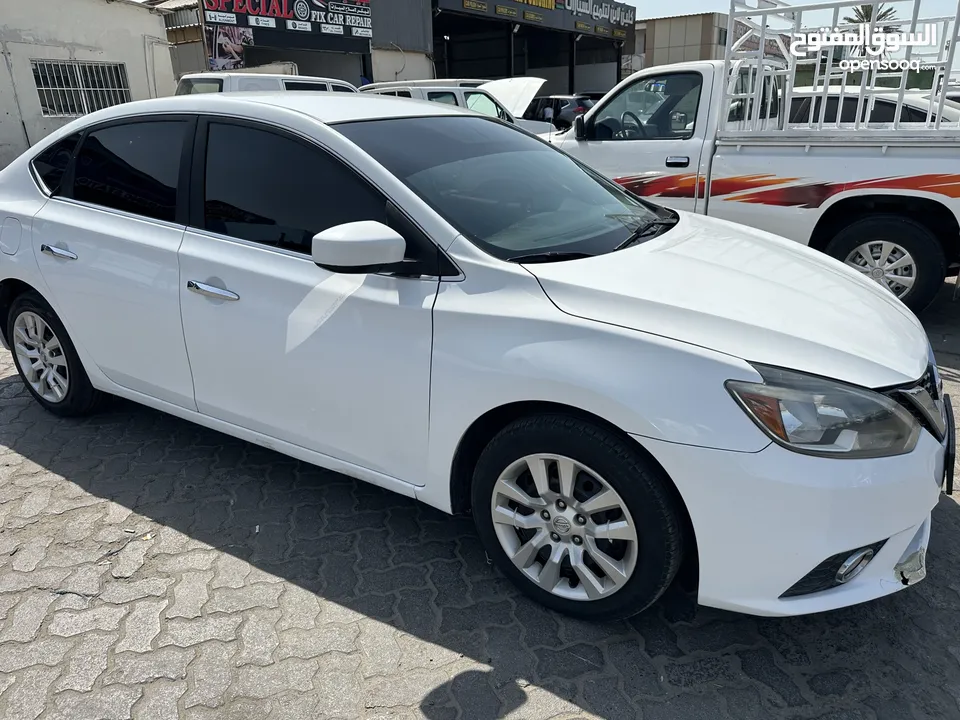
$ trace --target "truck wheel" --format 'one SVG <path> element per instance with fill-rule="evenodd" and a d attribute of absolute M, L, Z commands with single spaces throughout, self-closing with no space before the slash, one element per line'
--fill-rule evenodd
<path fill-rule="evenodd" d="M 943 248 L 934 234 L 924 226 L 906 217 L 896 214 L 878 214 L 860 219 L 843 228 L 828 244 L 826 253 L 854 268 L 890 291 L 914 312 L 919 312 L 930 304 L 942 286 L 946 275 L 946 260 Z"/>

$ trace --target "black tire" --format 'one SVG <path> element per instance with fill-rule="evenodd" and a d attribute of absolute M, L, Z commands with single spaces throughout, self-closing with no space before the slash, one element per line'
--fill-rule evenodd
<path fill-rule="evenodd" d="M 35 391 L 26 378 L 18 357 L 14 351 L 15 364 L 24 384 L 37 402 L 52 414 L 63 417 L 75 417 L 87 415 L 94 411 L 103 397 L 91 384 L 69 335 L 57 315 L 45 300 L 38 294 L 31 291 L 21 295 L 13 301 L 6 321 L 7 335 L 13 345 L 14 340 L 14 326 L 16 318 L 26 311 L 34 313 L 42 319 L 57 336 L 66 361 L 69 382 L 67 392 L 63 400 L 56 402 L 47 401 Z"/>
<path fill-rule="evenodd" d="M 658 599 L 671 584 L 681 564 L 684 540 L 681 521 L 670 483 L 661 470 L 628 440 L 590 422 L 564 415 L 542 415 L 513 422 L 496 435 L 481 454 L 474 473 L 472 488 L 472 511 L 479 535 L 488 555 L 505 575 L 524 593 L 549 608 L 568 615 L 588 620 L 607 621 L 626 618 L 644 611 Z M 619 494 L 635 522 L 638 538 L 638 555 L 634 572 L 622 587 L 606 597 L 589 601 L 560 597 L 540 587 L 515 566 L 501 545 L 494 528 L 491 507 L 494 487 L 502 472 L 518 459 L 536 453 L 550 453 L 567 456 L 591 468 Z"/>
<path fill-rule="evenodd" d="M 827 245 L 825 253 L 843 262 L 854 249 L 866 242 L 887 241 L 893 242 L 904 248 L 916 261 L 916 277 L 913 286 L 899 299 L 915 313 L 920 312 L 931 303 L 943 285 L 947 270 L 947 264 L 943 246 L 927 227 L 903 215 L 887 213 L 868 216 L 855 221 L 841 230 Z"/>

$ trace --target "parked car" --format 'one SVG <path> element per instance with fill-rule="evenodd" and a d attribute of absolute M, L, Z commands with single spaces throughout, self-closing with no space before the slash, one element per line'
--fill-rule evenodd
<path fill-rule="evenodd" d="M 554 126 L 549 123 L 523 119 L 518 119 L 515 115 L 529 104 L 529 98 L 533 96 L 546 80 L 524 77 L 495 81 L 488 81 L 479 87 L 401 84 L 393 84 L 365 92 L 382 95 L 423 100 L 467 108 L 474 111 L 515 125 L 533 133 L 542 133 L 552 131 Z"/>
<path fill-rule="evenodd" d="M 606 94 L 606 92 L 596 91 L 592 91 L 588 92 L 583 92 L 577 93 L 578 96 L 585 97 L 595 102 L 603 98 Z"/>
<path fill-rule="evenodd" d="M 371 92 L 394 88 L 423 87 L 466 87 L 473 88 L 481 86 L 492 81 L 489 79 L 461 79 L 451 78 L 449 79 L 427 79 L 392 81 L 377 82 L 365 84 L 359 88 L 359 92 Z"/>
<path fill-rule="evenodd" d="M 296 75 L 228 72 L 204 72 L 183 75 L 177 84 L 176 95 L 182 95 L 225 92 L 245 92 L 285 90 L 289 91 L 358 92 L 357 88 L 346 81 L 329 78 Z"/>
<path fill-rule="evenodd" d="M 572 126 L 575 117 L 584 113 L 593 105 L 593 100 L 584 95 L 553 95 L 534 98 L 528 105 L 523 115 L 524 119 L 537 120 L 544 120 L 547 116 L 545 110 L 549 107 L 552 111 L 552 119 L 551 124 L 558 129 L 566 129 Z"/>
<path fill-rule="evenodd" d="M 252 95 L 190 95 L 123 104 L 71 121 L 0 172 L 0 333 L 29 392 L 42 407 L 59 416 L 84 416 L 113 394 L 422 501 L 446 512 L 472 512 L 485 552 L 522 591 L 551 608 L 582 618 L 611 619 L 641 612 L 673 585 L 695 592 L 700 604 L 760 615 L 794 615 L 842 607 L 891 594 L 923 578 L 932 516 L 944 479 L 952 479 L 954 422 L 924 329 L 905 305 L 860 273 L 820 253 L 759 230 L 658 206 L 635 196 L 537 137 L 461 108 L 406 99 L 277 92 Z"/>

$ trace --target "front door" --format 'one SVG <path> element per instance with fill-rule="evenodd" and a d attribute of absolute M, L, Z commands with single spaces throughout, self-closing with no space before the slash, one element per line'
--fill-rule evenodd
<path fill-rule="evenodd" d="M 551 139 L 557 146 L 633 192 L 675 209 L 694 211 L 702 201 L 705 170 L 701 164 L 712 85 L 709 66 L 702 70 L 686 70 L 679 72 L 649 73 L 630 83 L 590 112 L 585 124 L 586 139 L 577 140 L 574 129 Z"/>
<path fill-rule="evenodd" d="M 81 345 L 107 378 L 123 387 L 190 409 L 195 409 L 192 380 L 181 327 L 177 253 L 185 231 L 185 199 L 179 190 L 182 149 L 193 136 L 194 120 L 163 116 L 154 118 L 130 119 L 99 127 L 87 134 L 74 159 L 75 167 L 36 216 L 32 236 L 37 262 L 57 309 L 76 344 Z"/>
<path fill-rule="evenodd" d="M 214 120 L 201 122 L 197 155 L 199 187 L 194 187 L 195 206 L 180 254 L 180 286 L 184 325 L 199 412 L 352 464 L 421 485 L 427 449 L 433 302 L 438 290 L 438 279 L 416 279 L 370 274 L 336 274 L 316 266 L 311 259 L 311 238 L 319 231 L 343 223 L 364 220 L 387 222 L 386 198 L 353 171 L 318 146 L 266 125 Z"/>

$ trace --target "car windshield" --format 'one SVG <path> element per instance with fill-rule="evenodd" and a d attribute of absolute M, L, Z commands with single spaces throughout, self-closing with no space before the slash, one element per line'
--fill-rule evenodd
<path fill-rule="evenodd" d="M 488 253 L 504 260 L 527 254 L 553 253 L 595 255 L 611 252 L 647 224 L 672 213 L 643 201 L 546 143 L 526 133 L 485 118 L 464 116 L 440 116 L 337 123 L 335 128 L 389 170 L 464 235 Z"/>

